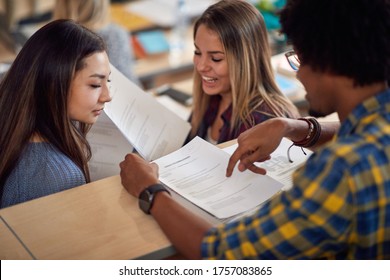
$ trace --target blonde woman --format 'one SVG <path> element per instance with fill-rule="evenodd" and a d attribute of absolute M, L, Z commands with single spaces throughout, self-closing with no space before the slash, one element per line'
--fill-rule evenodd
<path fill-rule="evenodd" d="M 237 138 L 241 133 L 257 124 L 274 117 L 284 117 L 295 118 L 299 117 L 296 107 L 282 94 L 275 81 L 270 59 L 271 55 L 265 24 L 262 16 L 256 8 L 246 1 L 234 0 L 223 0 L 209 7 L 196 22 L 194 28 L 194 43 L 195 47 L 194 56 L 194 84 L 193 95 L 194 99 L 193 112 L 191 118 L 192 129 L 188 140 L 196 136 L 200 136 L 210 142 L 216 144 Z"/>
<path fill-rule="evenodd" d="M 112 64 L 127 77 L 135 83 L 139 84 L 139 80 L 134 70 L 134 56 L 132 47 L 130 43 L 130 34 L 125 29 L 120 26 L 115 24 L 110 21 L 110 0 L 85 0 L 81 1 L 77 0 L 57 0 L 53 13 L 53 19 L 72 19 L 95 32 L 105 40 L 108 50 L 109 59 Z"/>

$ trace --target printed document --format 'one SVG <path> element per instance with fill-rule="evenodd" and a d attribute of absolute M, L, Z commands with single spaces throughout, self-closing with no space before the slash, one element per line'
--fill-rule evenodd
<path fill-rule="evenodd" d="M 89 168 L 92 182 L 98 180 L 115 175 L 120 173 L 119 163 L 124 160 L 125 154 L 133 152 L 133 147 L 108 116 L 104 113 L 99 117 L 97 122 L 93 126 L 87 135 L 87 139 L 91 147 L 92 157 L 89 163 Z"/>
<path fill-rule="evenodd" d="M 190 130 L 190 124 L 178 116 L 163 105 L 156 101 L 154 97 L 150 94 L 145 92 L 135 84 L 129 80 L 119 71 L 115 67 L 111 65 L 111 91 L 112 101 L 106 104 L 104 111 L 108 118 L 100 116 L 98 121 L 88 135 L 88 139 L 91 139 L 91 147 L 94 154 L 90 163 L 91 173 L 95 172 L 97 174 L 90 174 L 94 178 L 104 178 L 104 176 L 110 176 L 119 174 L 119 167 L 110 168 L 118 164 L 124 159 L 125 155 L 133 151 L 133 147 L 143 158 L 149 161 L 159 158 L 180 148 L 183 144 Z M 125 144 L 124 138 L 129 142 Z M 104 173 L 100 172 L 105 169 Z"/>
<path fill-rule="evenodd" d="M 289 151 L 290 155 L 290 159 L 294 162 L 289 162 L 287 154 L 289 147 L 293 144 L 292 141 L 284 137 L 276 150 L 271 154 L 271 159 L 264 162 L 258 163 L 254 163 L 258 166 L 263 168 L 267 171 L 267 175 L 284 184 L 283 190 L 286 190 L 292 187 L 293 184 L 292 179 L 292 173 L 303 164 L 312 153 L 312 151 L 302 148 L 296 146 L 292 146 Z M 222 149 L 230 155 L 237 149 L 238 143 L 224 149 Z"/>
<path fill-rule="evenodd" d="M 230 154 L 198 137 L 196 137 L 189 143 L 180 149 L 172 153 L 154 161 L 159 165 L 159 171 L 160 181 L 177 193 L 212 215 L 220 219 L 225 219 L 230 218 L 248 211 L 260 205 L 282 189 L 283 184 L 274 179 L 269 176 L 255 174 L 251 171 L 239 172 L 234 172 L 230 178 L 226 177 L 226 169 Z"/>

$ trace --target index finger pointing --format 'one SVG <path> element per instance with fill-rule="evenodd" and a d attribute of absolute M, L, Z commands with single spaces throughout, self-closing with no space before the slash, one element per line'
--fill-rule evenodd
<path fill-rule="evenodd" d="M 234 168 L 237 163 L 240 159 L 242 154 L 240 147 L 238 147 L 233 153 L 229 159 L 228 165 L 226 171 L 226 176 L 229 177 L 232 175 Z"/>

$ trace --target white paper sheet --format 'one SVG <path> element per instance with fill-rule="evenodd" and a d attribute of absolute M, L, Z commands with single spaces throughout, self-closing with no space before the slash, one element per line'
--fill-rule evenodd
<path fill-rule="evenodd" d="M 287 155 L 288 148 L 292 145 L 292 141 L 286 138 L 283 138 L 279 146 L 271 155 L 271 159 L 267 161 L 260 163 L 255 164 L 267 170 L 267 175 L 275 179 L 280 182 L 284 185 L 283 190 L 286 190 L 292 187 L 293 184 L 292 179 L 292 173 L 299 167 L 303 164 L 312 153 L 310 150 L 304 149 L 304 153 L 300 147 L 295 146 L 291 147 L 290 152 L 290 157 L 293 163 L 289 162 Z M 226 148 L 222 149 L 230 155 L 236 150 L 238 144 L 236 144 Z M 235 173 L 239 172 L 237 169 L 233 171 Z"/>
<path fill-rule="evenodd" d="M 179 194 L 193 203 L 219 219 L 226 219 L 248 211 L 258 206 L 278 192 L 279 192 L 283 185 L 270 177 L 256 174 L 249 171 L 241 172 L 236 172 L 229 178 L 225 177 L 229 154 L 215 146 L 198 137 L 196 137 L 187 145 L 176 151 L 155 161 L 159 166 L 160 181 Z"/>
<path fill-rule="evenodd" d="M 176 150 L 182 146 L 190 130 L 190 124 L 186 121 L 182 119 L 158 102 L 149 94 L 145 92 L 120 73 L 115 67 L 111 66 L 112 71 L 111 76 L 112 85 L 111 87 L 112 101 L 105 106 L 105 112 L 142 157 L 149 161 L 158 158 Z"/>
<path fill-rule="evenodd" d="M 107 115 L 103 112 L 87 135 L 87 139 L 91 145 L 92 157 L 89 163 L 89 167 L 92 182 L 98 180 L 115 175 L 120 173 L 119 163 L 123 160 L 125 155 L 133 151 L 133 147 Z"/>

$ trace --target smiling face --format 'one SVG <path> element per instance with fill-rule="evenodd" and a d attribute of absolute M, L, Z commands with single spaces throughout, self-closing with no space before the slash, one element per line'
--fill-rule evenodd
<path fill-rule="evenodd" d="M 217 95 L 215 94 L 226 95 L 231 94 L 231 86 L 229 76 L 229 71 L 225 52 L 219 37 L 215 32 L 207 28 L 205 25 L 201 24 L 196 32 L 195 41 L 194 63 L 196 71 L 198 72 L 201 77 L 202 83 L 202 88 L 205 93 L 209 95 Z"/>
<path fill-rule="evenodd" d="M 71 82 L 70 93 L 68 101 L 68 112 L 70 119 L 89 124 L 94 124 L 102 111 L 105 103 L 111 101 L 109 86 L 110 65 L 106 52 L 99 52 L 93 54 L 85 59 L 84 60 L 84 67 L 80 70 L 76 72 L 73 81 Z"/>

